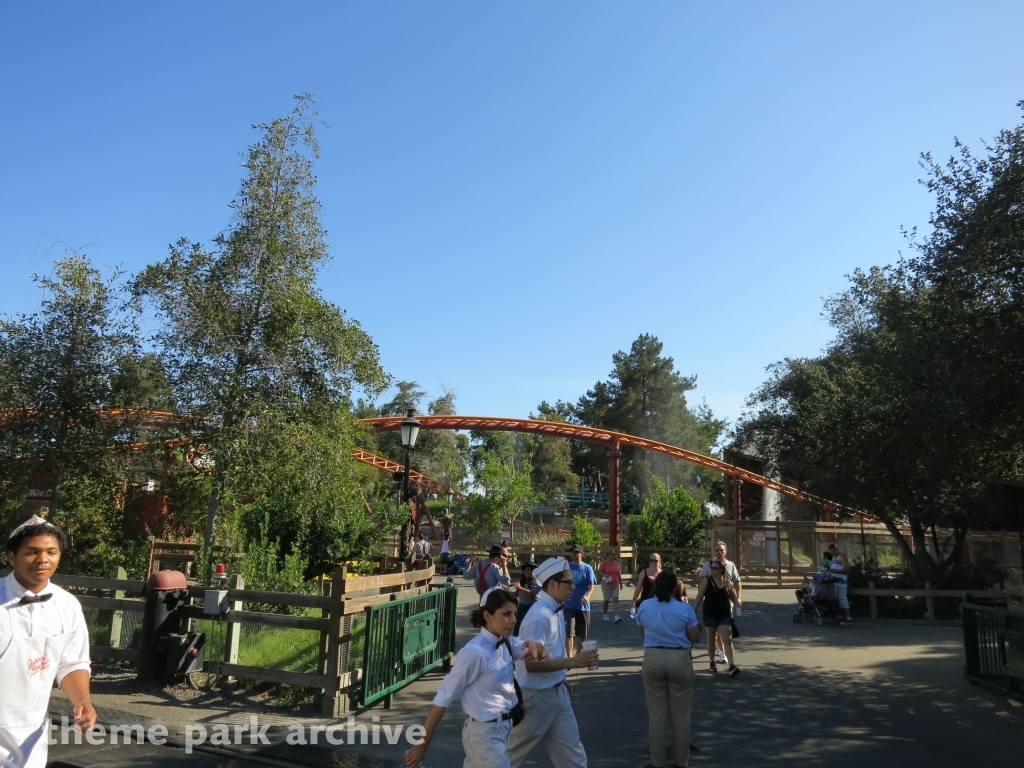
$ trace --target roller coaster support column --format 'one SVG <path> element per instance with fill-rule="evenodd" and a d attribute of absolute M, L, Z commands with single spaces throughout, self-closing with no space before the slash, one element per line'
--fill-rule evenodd
<path fill-rule="evenodd" d="M 619 475 L 620 461 L 622 454 L 620 442 L 616 440 L 607 452 L 609 481 L 608 487 L 609 503 L 609 545 L 615 547 L 620 544 L 620 492 Z"/>

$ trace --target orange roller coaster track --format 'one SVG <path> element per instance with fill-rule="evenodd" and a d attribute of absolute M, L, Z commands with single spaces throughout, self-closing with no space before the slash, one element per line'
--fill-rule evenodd
<path fill-rule="evenodd" d="M 619 495 L 618 472 L 622 446 L 631 446 L 661 453 L 723 473 L 729 477 L 770 489 L 795 499 L 822 507 L 826 510 L 856 513 L 839 504 L 711 457 L 679 447 L 623 433 L 585 426 L 531 419 L 460 416 L 417 416 L 422 428 L 433 429 L 520 432 L 593 442 L 608 446 L 609 470 L 610 544 L 617 545 L 619 535 Z M 402 417 L 363 419 L 379 431 L 394 431 L 399 429 Z"/>
<path fill-rule="evenodd" d="M 404 472 L 404 466 L 387 458 L 359 449 L 352 449 L 352 458 L 389 473 Z M 424 489 L 436 493 L 443 498 L 449 487 L 432 478 L 410 469 L 410 481 L 414 482 Z M 452 488 L 454 499 L 461 501 L 465 499 L 464 494 Z"/>

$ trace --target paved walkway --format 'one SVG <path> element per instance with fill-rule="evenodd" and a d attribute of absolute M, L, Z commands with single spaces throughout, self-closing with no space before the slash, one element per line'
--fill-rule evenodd
<path fill-rule="evenodd" d="M 790 590 L 746 590 L 737 661 L 743 672 L 735 678 L 709 672 L 705 650 L 694 652 L 696 674 L 692 738 L 703 750 L 692 758 L 691 765 L 744 768 L 805 763 L 840 768 L 869 765 L 884 768 L 920 761 L 932 765 L 956 765 L 981 760 L 990 765 L 1013 765 L 1024 755 L 1024 708 L 966 682 L 962 675 L 963 654 L 960 628 L 856 624 L 851 627 L 795 625 L 791 619 L 795 603 Z M 646 710 L 639 672 L 642 653 L 639 633 L 627 617 L 620 626 L 600 621 L 599 613 L 591 626 L 602 652 L 601 670 L 572 672 L 575 708 L 591 766 L 642 767 L 646 761 Z M 68 765 L 143 766 L 172 765 L 235 767 L 255 765 L 252 761 L 197 754 L 187 761 L 180 750 L 132 747 L 89 751 L 84 746 L 73 749 L 54 747 L 50 756 L 68 760 Z M 299 764 L 375 768 L 395 765 L 408 746 L 403 743 L 334 748 L 264 746 L 258 755 Z M 435 672 L 399 693 L 391 710 L 378 707 L 357 714 L 357 723 L 403 725 L 421 723 L 442 675 Z M 462 765 L 461 712 L 456 704 L 445 718 L 427 756 L 426 765 L 435 768 Z M 195 721 L 224 721 L 218 714 L 160 704 L 165 723 L 180 713 Z M 472 636 L 465 618 L 475 594 L 471 588 L 460 590 L 460 645 Z M 122 695 L 97 695 L 99 705 L 123 712 L 135 711 Z M 526 766 L 551 766 L 541 748 L 529 756 Z"/>

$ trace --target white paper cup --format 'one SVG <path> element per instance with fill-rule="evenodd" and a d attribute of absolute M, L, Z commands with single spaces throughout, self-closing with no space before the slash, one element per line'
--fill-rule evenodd
<path fill-rule="evenodd" d="M 598 647 L 597 640 L 584 640 L 581 647 L 583 652 L 596 651 Z M 596 662 L 592 664 L 588 664 L 587 669 L 590 670 L 597 670 L 600 665 Z"/>

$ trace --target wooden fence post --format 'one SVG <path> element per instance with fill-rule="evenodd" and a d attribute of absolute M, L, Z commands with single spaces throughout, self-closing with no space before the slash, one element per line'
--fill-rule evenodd
<path fill-rule="evenodd" d="M 123 612 L 118 610 L 114 610 L 111 615 L 110 628 L 108 638 L 108 645 L 111 647 L 117 647 L 121 637 L 123 618 Z M 123 580 L 127 578 L 126 570 L 119 566 L 114 568 L 113 578 Z M 114 599 L 123 599 L 125 595 L 124 590 L 114 590 L 113 595 Z"/>
<path fill-rule="evenodd" d="M 238 664 L 241 628 L 241 623 L 228 622 L 225 632 L 225 638 L 224 661 L 229 664 Z M 241 590 L 245 588 L 244 576 L 234 574 L 229 583 L 229 589 Z M 241 611 L 243 607 L 243 601 L 231 601 L 230 606 L 230 611 Z M 235 682 L 236 678 L 229 676 L 224 679 L 230 683 Z"/>
<path fill-rule="evenodd" d="M 926 600 L 926 619 L 931 621 L 935 620 L 934 607 L 934 598 L 929 593 L 932 589 L 932 582 L 925 582 Z"/>
<path fill-rule="evenodd" d="M 873 620 L 877 619 L 877 597 L 872 593 L 869 597 L 870 611 L 870 618 Z M 870 590 L 874 591 L 876 587 L 874 580 L 869 580 L 868 585 Z"/>
<path fill-rule="evenodd" d="M 776 520 L 775 523 L 776 545 L 777 584 L 778 588 L 782 586 L 782 554 L 781 535 L 782 531 L 780 521 Z"/>
<path fill-rule="evenodd" d="M 347 697 L 343 696 L 340 689 L 340 644 L 342 633 L 342 620 L 344 613 L 344 596 L 347 567 L 342 566 L 335 570 L 331 584 L 331 598 L 327 644 L 327 655 L 324 672 L 328 677 L 328 685 L 323 694 L 322 713 L 325 717 L 332 718 L 340 717 L 348 708 Z"/>

